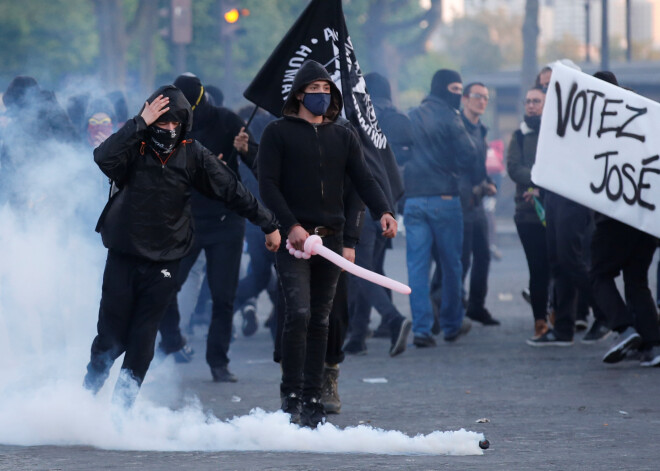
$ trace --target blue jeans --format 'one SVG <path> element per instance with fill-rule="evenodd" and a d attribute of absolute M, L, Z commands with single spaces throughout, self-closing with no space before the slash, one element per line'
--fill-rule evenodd
<path fill-rule="evenodd" d="M 459 198 L 446 199 L 440 196 L 407 198 L 405 205 L 405 219 L 409 284 L 412 290 L 410 297 L 413 325 L 412 329 L 415 336 L 430 336 L 433 322 L 433 312 L 430 299 L 430 282 L 429 277 L 432 254 L 436 254 L 436 263 L 440 265 L 442 274 L 441 302 L 439 321 L 445 338 L 454 336 L 460 329 L 464 314 L 461 297 L 462 277 L 463 216 Z"/>

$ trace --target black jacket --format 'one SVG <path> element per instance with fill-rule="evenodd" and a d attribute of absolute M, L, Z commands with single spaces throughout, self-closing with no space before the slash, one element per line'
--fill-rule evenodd
<path fill-rule="evenodd" d="M 410 160 L 414 141 L 412 126 L 409 118 L 405 114 L 398 111 L 389 99 L 382 97 L 372 97 L 372 101 L 380 127 L 386 137 L 395 156 L 398 166 L 403 167 Z"/>
<path fill-rule="evenodd" d="M 345 220 L 343 196 L 346 174 L 350 177 L 359 196 L 376 215 L 392 211 L 381 189 L 366 166 L 359 141 L 352 130 L 336 122 L 342 107 L 341 95 L 324 68 L 313 62 L 306 62 L 297 73 L 289 96 L 283 108 L 284 117 L 269 124 L 264 131 L 259 148 L 258 161 L 260 192 L 265 205 L 275 213 L 286 235 L 295 224 L 306 226 L 325 226 L 338 231 L 343 231 Z M 303 89 L 305 85 L 317 80 L 325 80 L 331 82 L 332 94 L 331 105 L 322 124 L 315 125 L 290 114 L 297 112 L 298 108 L 294 92 Z"/>
<path fill-rule="evenodd" d="M 519 223 L 526 223 L 541 224 L 533 203 L 524 200 L 523 195 L 530 187 L 537 188 L 531 179 L 531 170 L 535 162 L 539 134 L 522 122 L 519 129 L 514 132 L 510 141 L 507 154 L 507 172 L 511 179 L 516 183 L 514 220 Z"/>
<path fill-rule="evenodd" d="M 277 228 L 275 217 L 255 199 L 238 180 L 235 174 L 217 160 L 216 156 L 197 142 L 186 138 L 191 127 L 192 115 L 190 106 L 181 92 L 173 86 L 165 86 L 156 91 L 149 101 L 162 94 L 170 98 L 170 113 L 174 113 L 181 121 L 182 130 L 180 142 L 164 165 L 146 143 L 147 125 L 139 115 L 130 120 L 117 132 L 111 136 L 94 151 L 94 159 L 105 175 L 117 183 L 120 189 L 107 204 L 97 226 L 106 247 L 115 251 L 141 257 L 155 261 L 168 261 L 180 259 L 189 251 L 193 240 L 193 227 L 191 219 L 190 199 L 193 188 L 210 198 L 223 201 L 231 208 L 269 233 Z"/>
<path fill-rule="evenodd" d="M 196 107 L 194 123 L 189 136 L 198 141 L 215 155 L 223 154 L 223 162 L 240 178 L 238 170 L 238 156 L 251 169 L 256 166 L 255 161 L 258 146 L 254 140 L 250 137 L 247 155 L 240 155 L 233 147 L 234 138 L 245 124 L 239 116 L 227 108 L 213 106 L 205 100 Z M 223 202 L 208 198 L 194 190 L 191 201 L 193 215 L 198 233 L 207 235 L 211 235 L 216 232 L 222 230 L 224 217 L 232 210 Z"/>
<path fill-rule="evenodd" d="M 461 173 L 469 173 L 475 150 L 474 146 L 466 131 L 459 112 L 438 97 L 431 95 L 424 99 L 420 106 L 411 110 L 409 114 L 413 128 L 415 143 L 412 160 L 405 167 L 405 185 L 407 198 L 421 196 L 459 195 L 459 185 L 458 180 Z"/>
<path fill-rule="evenodd" d="M 459 179 L 460 194 L 464 214 L 480 206 L 483 198 L 483 185 L 492 181 L 488 176 L 486 168 L 486 157 L 488 149 L 488 144 L 486 140 L 487 129 L 480 120 L 477 124 L 471 123 L 462 112 L 461 116 L 466 130 L 472 140 L 476 151 L 473 155 L 472 165 L 467 173 L 462 173 Z"/>

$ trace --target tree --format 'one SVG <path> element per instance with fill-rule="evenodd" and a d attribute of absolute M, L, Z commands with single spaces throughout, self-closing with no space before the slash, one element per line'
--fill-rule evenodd
<path fill-rule="evenodd" d="M 523 54 L 521 72 L 521 88 L 519 97 L 522 104 L 522 100 L 526 93 L 528 87 L 533 84 L 538 71 L 538 66 L 537 57 L 539 29 L 538 23 L 539 13 L 539 0 L 526 0 L 524 21 L 522 29 L 523 49 Z"/>

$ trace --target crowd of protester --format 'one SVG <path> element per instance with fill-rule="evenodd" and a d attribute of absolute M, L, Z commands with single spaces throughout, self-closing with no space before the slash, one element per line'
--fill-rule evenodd
<path fill-rule="evenodd" d="M 223 106 L 222 91 L 187 72 L 155 92 L 134 116 L 122 92 L 73 95 L 62 108 L 53 93 L 42 89 L 33 77 L 17 76 L 3 94 L 4 111 L 0 121 L 0 203 L 20 210 L 30 205 L 21 186 L 21 172 L 47 140 L 79 145 L 100 168 L 98 194 L 108 202 L 96 226 L 108 248 L 98 326 L 83 386 L 95 393 L 103 386 L 114 360 L 125 354 L 114 400 L 127 407 L 133 403 L 154 355 L 174 355 L 177 362 L 189 363 L 195 355 L 184 334 L 176 296 L 201 254 L 205 262 L 199 298 L 188 324 L 188 332 L 201 325 L 207 329 L 206 359 L 214 382 L 239 381 L 229 368 L 234 312 L 241 313 L 241 333 L 248 338 L 258 330 L 257 297 L 266 290 L 273 305 L 267 321 L 274 343 L 274 360 L 282 365 L 281 408 L 297 423 L 314 427 L 342 408 L 338 392 L 339 363 L 348 355 L 366 355 L 369 335 L 390 338 L 389 356 L 405 352 L 412 331 L 412 344 L 418 348 L 436 347 L 438 336 L 451 344 L 470 332 L 472 322 L 495 327 L 501 323 L 486 306 L 491 257 L 502 257 L 495 240 L 494 205 L 504 169 L 515 184 L 515 224 L 529 268 L 529 286 L 522 291 L 531 308 L 534 334 L 526 341 L 532 347 L 571 346 L 576 332 L 584 332 L 582 343 L 596 343 L 616 334 L 602 361 L 609 363 L 636 358 L 644 366 L 660 366 L 660 334 L 657 310 L 648 285 L 648 271 L 658 241 L 652 236 L 535 185 L 531 178 L 551 68 L 543 68 L 525 96 L 523 120 L 510 139 L 503 163 L 501 140 L 491 144 L 482 119 L 490 100 L 488 85 L 478 82 L 464 83 L 459 72 L 442 68 L 432 76 L 428 97 L 406 113 L 394 107 L 388 78 L 374 72 L 365 76 L 375 112 L 399 167 L 386 186 L 375 180 L 362 152 L 357 132 L 342 115 L 342 96 L 324 67 L 310 60 L 299 69 L 280 119 L 249 106 L 236 113 Z M 288 250 L 301 250 L 309 235 L 322 236 L 324 245 L 364 268 L 383 274 L 385 257 L 397 230 L 397 212 L 405 224 L 411 320 L 395 306 L 389 290 L 346 273 L 320 257 L 306 259 L 293 257 Z M 238 279 L 244 244 L 250 259 L 245 277 Z M 379 329 L 369 331 L 372 308 L 383 318 Z M 617 86 L 616 76 L 604 70 L 595 76 Z M 620 295 L 613 279 L 623 272 L 625 296 Z M 404 182 L 404 196 L 391 194 L 397 180 Z M 594 319 L 590 326 L 586 320 L 591 309 Z"/>

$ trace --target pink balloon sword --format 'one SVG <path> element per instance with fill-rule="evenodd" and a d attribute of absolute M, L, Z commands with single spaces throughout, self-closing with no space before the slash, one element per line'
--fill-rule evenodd
<path fill-rule="evenodd" d="M 308 259 L 313 255 L 319 255 L 352 274 L 387 288 L 403 294 L 411 294 L 411 289 L 409 286 L 356 265 L 333 251 L 323 246 L 322 238 L 317 235 L 310 235 L 306 240 L 304 246 L 304 252 L 294 249 L 287 239 L 286 247 L 290 254 L 298 258 Z"/>

